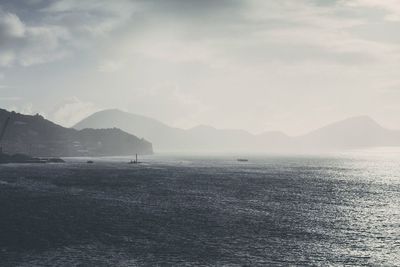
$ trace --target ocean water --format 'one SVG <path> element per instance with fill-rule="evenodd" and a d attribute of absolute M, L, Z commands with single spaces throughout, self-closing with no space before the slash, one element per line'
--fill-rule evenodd
<path fill-rule="evenodd" d="M 69 159 L 67 164 L 20 165 L 12 164 L 0 166 L 0 266 L 291 266 L 400 266 L 400 149 L 378 149 L 371 151 L 359 151 L 321 156 L 248 156 L 250 162 L 237 162 L 235 155 L 215 156 L 153 156 L 142 159 L 144 164 L 130 165 L 127 158 L 95 159 L 95 164 L 86 164 L 86 159 Z"/>

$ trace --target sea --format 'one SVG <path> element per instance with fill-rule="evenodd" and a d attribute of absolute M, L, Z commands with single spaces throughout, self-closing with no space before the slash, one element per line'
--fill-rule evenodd
<path fill-rule="evenodd" d="M 67 158 L 65 164 L 8 164 L 0 166 L 0 266 L 297 266 L 400 266 L 400 148 L 377 148 L 320 155 L 196 155 L 162 154 L 140 157 L 141 164 L 128 164 L 130 157 L 96 158 L 89 165 L 86 158 Z M 249 162 L 238 162 L 237 158 L 248 158 Z"/>

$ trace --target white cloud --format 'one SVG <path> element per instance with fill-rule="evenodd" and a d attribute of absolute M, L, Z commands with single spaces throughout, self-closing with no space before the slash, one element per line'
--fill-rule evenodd
<path fill-rule="evenodd" d="M 72 31 L 81 32 L 93 35 L 104 35 L 110 32 L 116 28 L 122 25 L 129 19 L 136 9 L 135 1 L 123 0 L 116 1 L 98 0 L 87 0 L 83 1 L 75 0 L 59 0 L 53 2 L 47 7 L 42 10 L 50 16 L 51 16 L 53 20 L 66 26 Z"/>
<path fill-rule="evenodd" d="M 296 1 L 289 0 L 275 1 L 268 1 L 252 0 L 250 7 L 244 12 L 246 20 L 254 23 L 247 25 L 251 32 L 250 38 L 244 38 L 240 40 L 232 40 L 235 44 L 240 43 L 245 44 L 258 44 L 258 54 L 263 44 L 266 50 L 270 50 L 272 55 L 277 54 L 272 60 L 277 58 L 284 61 L 286 57 L 292 63 L 296 62 L 302 64 L 303 58 L 309 61 L 320 61 L 332 64 L 335 60 L 337 64 L 364 64 L 369 61 L 375 60 L 384 61 L 394 61 L 400 53 L 399 45 L 386 43 L 378 39 L 372 40 L 367 40 L 355 35 L 353 29 L 370 23 L 368 16 L 361 16 L 355 6 L 364 2 L 364 0 L 356 1 L 340 1 L 330 5 L 314 5 L 302 0 Z M 289 57 L 279 53 L 280 47 L 285 48 L 291 48 Z M 400 1 L 396 0 L 389 4 L 380 4 L 388 8 L 399 5 Z M 386 1 L 378 1 L 368 0 L 365 2 L 372 2 L 381 3 Z M 255 25 L 262 25 L 262 27 L 252 27 Z M 280 26 L 268 27 L 276 24 Z"/>
<path fill-rule="evenodd" d="M 14 111 L 22 114 L 31 115 L 35 114 L 34 110 L 33 105 L 32 103 L 25 103 L 25 104 L 17 106 L 12 106 L 8 108 L 10 111 Z"/>
<path fill-rule="evenodd" d="M 16 14 L 5 12 L 0 9 L 0 66 L 7 67 L 17 64 L 24 66 L 28 66 L 53 61 L 64 57 L 69 52 L 60 44 L 69 39 L 69 34 L 68 30 L 62 27 L 49 25 L 39 26 L 28 25 L 22 22 Z"/>
<path fill-rule="evenodd" d="M 76 97 L 70 97 L 72 98 L 65 99 L 65 101 L 56 107 L 52 113 L 51 118 L 54 121 L 66 127 L 71 127 L 84 118 L 90 115 L 99 110 L 99 108 L 94 104 L 90 102 L 86 102 L 82 101 Z"/>
<path fill-rule="evenodd" d="M 16 15 L 11 13 L 1 12 L 0 15 L 0 36 L 7 37 L 19 38 L 24 36 L 25 32 L 25 26 L 20 19 Z"/>
<path fill-rule="evenodd" d="M 131 16 L 134 11 L 134 6 L 132 1 L 122 0 L 117 2 L 88 0 L 83 2 L 71 0 L 61 0 L 57 1 L 52 1 L 49 6 L 40 10 L 32 9 L 32 14 L 36 20 L 24 21 L 14 13 L 8 12 L 0 7 L 0 67 L 9 67 L 15 65 L 29 66 L 39 64 L 56 61 L 72 55 L 80 50 L 84 47 L 89 48 L 94 40 L 97 36 L 105 36 L 118 27 L 124 25 Z"/>
<path fill-rule="evenodd" d="M 15 55 L 13 51 L 1 51 L 0 49 L 0 67 L 7 67 L 12 65 L 15 60 Z"/>
<path fill-rule="evenodd" d="M 385 17 L 386 20 L 393 21 L 400 21 L 400 1 L 398 0 L 351 0 L 349 1 L 341 1 L 345 4 L 352 7 L 363 7 L 383 10 L 387 13 Z"/>

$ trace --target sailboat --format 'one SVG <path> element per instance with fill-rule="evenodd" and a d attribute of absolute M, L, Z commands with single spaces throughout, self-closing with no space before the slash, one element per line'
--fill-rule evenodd
<path fill-rule="evenodd" d="M 132 160 L 128 163 L 130 164 L 138 164 L 139 163 L 138 160 L 138 156 L 136 153 L 136 158 L 134 161 Z"/>

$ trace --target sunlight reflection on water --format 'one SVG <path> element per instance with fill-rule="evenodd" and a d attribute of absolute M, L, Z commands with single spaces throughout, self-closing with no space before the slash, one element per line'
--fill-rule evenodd
<path fill-rule="evenodd" d="M 68 159 L 68 164 L 30 165 L 0 165 L 0 217 L 0 263 L 25 266 L 84 265 L 95 266 L 170 265 L 322 265 L 378 265 L 395 266 L 400 264 L 400 163 L 400 149 L 379 149 L 321 156 L 249 156 L 250 162 L 238 163 L 235 156 L 174 156 L 162 155 L 142 158 L 145 164 L 135 166 L 128 164 L 129 158 L 96 159 L 94 164 L 86 164 L 86 159 Z"/>

